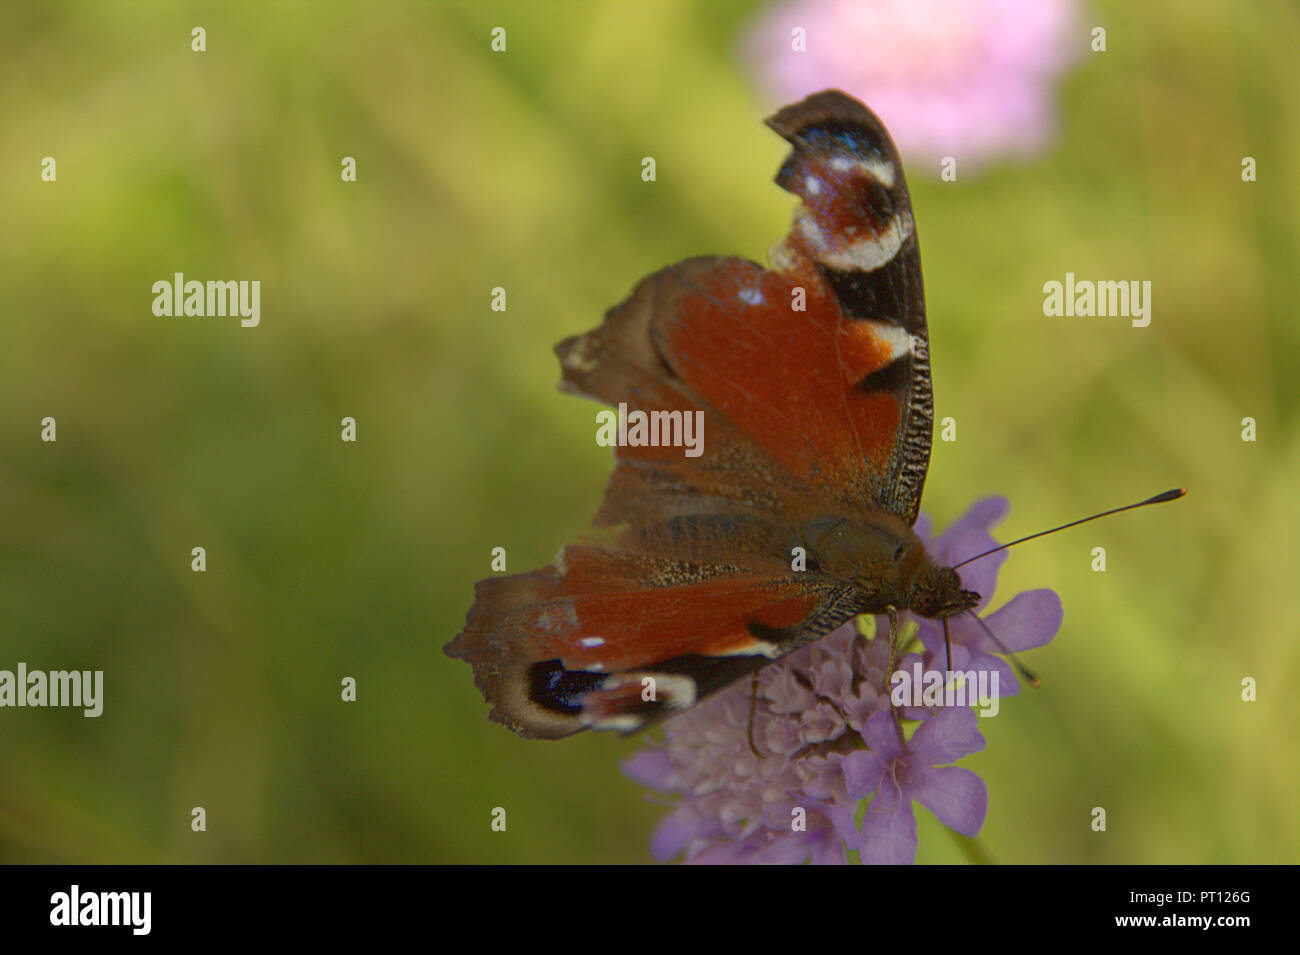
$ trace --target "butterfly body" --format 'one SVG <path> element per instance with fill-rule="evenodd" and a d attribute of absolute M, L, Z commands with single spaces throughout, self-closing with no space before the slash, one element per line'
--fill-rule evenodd
<path fill-rule="evenodd" d="M 934 565 L 913 530 L 928 465 L 933 415 L 925 315 L 915 229 L 900 159 L 875 114 L 842 93 L 827 91 L 781 111 L 767 122 L 795 146 L 776 182 L 801 198 L 788 235 L 771 249 L 769 269 L 736 257 L 690 258 L 648 277 L 593 330 L 558 344 L 564 390 L 613 406 L 626 405 L 668 416 L 699 414 L 704 425 L 701 455 L 666 446 L 621 446 L 589 539 L 564 547 L 551 565 L 529 573 L 481 580 L 464 629 L 445 650 L 471 663 L 493 718 L 525 736 L 555 738 L 590 728 L 633 730 L 684 709 L 746 674 L 830 632 L 857 614 L 909 609 L 928 617 L 960 613 L 979 602 L 951 569 Z"/>
<path fill-rule="evenodd" d="M 916 533 L 891 514 L 880 512 L 864 524 L 837 516 L 818 518 L 803 527 L 809 564 L 858 588 L 863 607 L 862 613 L 881 614 L 894 610 L 912 610 L 923 616 L 938 617 L 963 612 L 979 603 L 979 595 L 963 589 L 957 572 L 933 563 Z"/>

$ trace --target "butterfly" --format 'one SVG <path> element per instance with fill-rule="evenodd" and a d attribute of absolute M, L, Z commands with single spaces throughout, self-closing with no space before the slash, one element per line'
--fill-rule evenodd
<path fill-rule="evenodd" d="M 557 344 L 563 390 L 613 406 L 697 417 L 704 426 L 696 455 L 662 444 L 622 442 L 589 538 L 564 546 L 551 566 L 479 581 L 464 629 L 444 649 L 448 655 L 469 662 L 494 720 L 527 737 L 560 738 L 588 728 L 635 731 L 678 712 L 860 615 L 911 611 L 935 619 L 965 612 L 980 603 L 953 569 L 934 564 L 914 530 L 931 453 L 933 406 L 927 326 L 915 222 L 899 155 L 884 125 L 866 106 L 832 89 L 780 110 L 766 123 L 793 146 L 774 181 L 800 198 L 789 232 L 769 252 L 769 268 L 730 256 L 689 258 L 649 276 L 593 330 Z"/>

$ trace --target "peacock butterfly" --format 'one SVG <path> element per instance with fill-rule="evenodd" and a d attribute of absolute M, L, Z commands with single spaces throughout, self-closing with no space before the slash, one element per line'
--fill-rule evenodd
<path fill-rule="evenodd" d="M 633 731 L 674 713 L 860 615 L 907 610 L 932 619 L 965 612 L 980 601 L 952 569 L 934 564 L 914 530 L 931 450 L 933 407 L 926 320 L 916 230 L 901 161 L 884 125 L 868 108 L 840 91 L 824 91 L 777 112 L 766 123 L 794 146 L 775 182 L 801 198 L 788 233 L 769 253 L 770 269 L 737 257 L 693 257 L 649 276 L 593 330 L 558 344 L 563 389 L 613 406 L 701 420 L 704 439 L 691 455 L 655 442 L 620 442 L 592 537 L 564 547 L 553 564 L 532 572 L 480 580 L 464 629 L 444 651 L 470 663 L 494 720 L 527 737 L 560 738 L 587 728 Z"/>

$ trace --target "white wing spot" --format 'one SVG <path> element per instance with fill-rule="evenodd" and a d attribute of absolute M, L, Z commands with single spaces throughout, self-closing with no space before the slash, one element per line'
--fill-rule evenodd
<path fill-rule="evenodd" d="M 710 656 L 762 656 L 774 659 L 782 657 L 782 650 L 774 644 L 764 641 L 756 641 L 752 644 L 722 652 L 712 652 Z"/>
<path fill-rule="evenodd" d="M 833 268 L 846 271 L 855 270 L 871 271 L 891 261 L 913 232 L 914 225 L 910 214 L 905 213 L 901 216 L 895 216 L 887 229 L 876 235 L 850 243 L 846 248 L 832 250 L 828 246 L 820 229 L 810 217 L 800 217 L 798 225 L 811 249 L 815 251 L 820 262 Z"/>
<path fill-rule="evenodd" d="M 582 343 L 565 356 L 562 363 L 565 367 L 578 372 L 587 373 L 595 370 L 598 366 L 598 362 L 588 356 L 586 343 Z"/>
<path fill-rule="evenodd" d="M 890 361 L 895 360 L 909 354 L 915 354 L 917 338 L 899 325 L 892 321 L 860 320 L 854 323 L 854 327 L 861 328 L 868 331 L 876 338 L 888 344 L 890 348 Z"/>
<path fill-rule="evenodd" d="M 687 709 L 696 702 L 696 685 L 694 680 L 689 677 L 673 674 L 651 674 L 656 681 L 658 694 L 666 697 L 667 706 L 671 709 Z"/>
<path fill-rule="evenodd" d="M 895 172 L 892 163 L 883 161 L 863 160 L 859 162 L 859 167 L 870 177 L 888 190 L 895 185 Z"/>
<path fill-rule="evenodd" d="M 593 729 L 604 730 L 616 730 L 628 732 L 638 729 L 645 722 L 642 717 L 630 715 L 618 715 L 597 719 L 585 713 L 580 718 L 581 723 Z"/>

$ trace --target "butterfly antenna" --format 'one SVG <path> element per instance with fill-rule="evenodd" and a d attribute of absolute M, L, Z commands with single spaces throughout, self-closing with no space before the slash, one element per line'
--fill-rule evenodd
<path fill-rule="evenodd" d="M 1037 675 L 1022 664 L 1011 650 L 1007 648 L 991 629 L 972 609 L 967 612 L 984 631 L 1002 653 L 1009 659 L 1020 674 L 1032 687 L 1036 688 L 1040 686 L 1040 681 Z M 945 622 L 945 634 L 947 628 Z"/>
<path fill-rule="evenodd" d="M 947 661 L 946 668 L 949 673 L 952 669 L 951 641 L 948 620 L 946 616 L 943 620 L 943 626 Z"/>
<path fill-rule="evenodd" d="M 1109 510 L 1021 538 L 995 547 L 953 565 L 954 569 L 1021 543 L 1111 515 L 1141 507 L 1175 500 L 1187 494 L 1185 487 L 1170 490 L 1136 503 Z"/>

